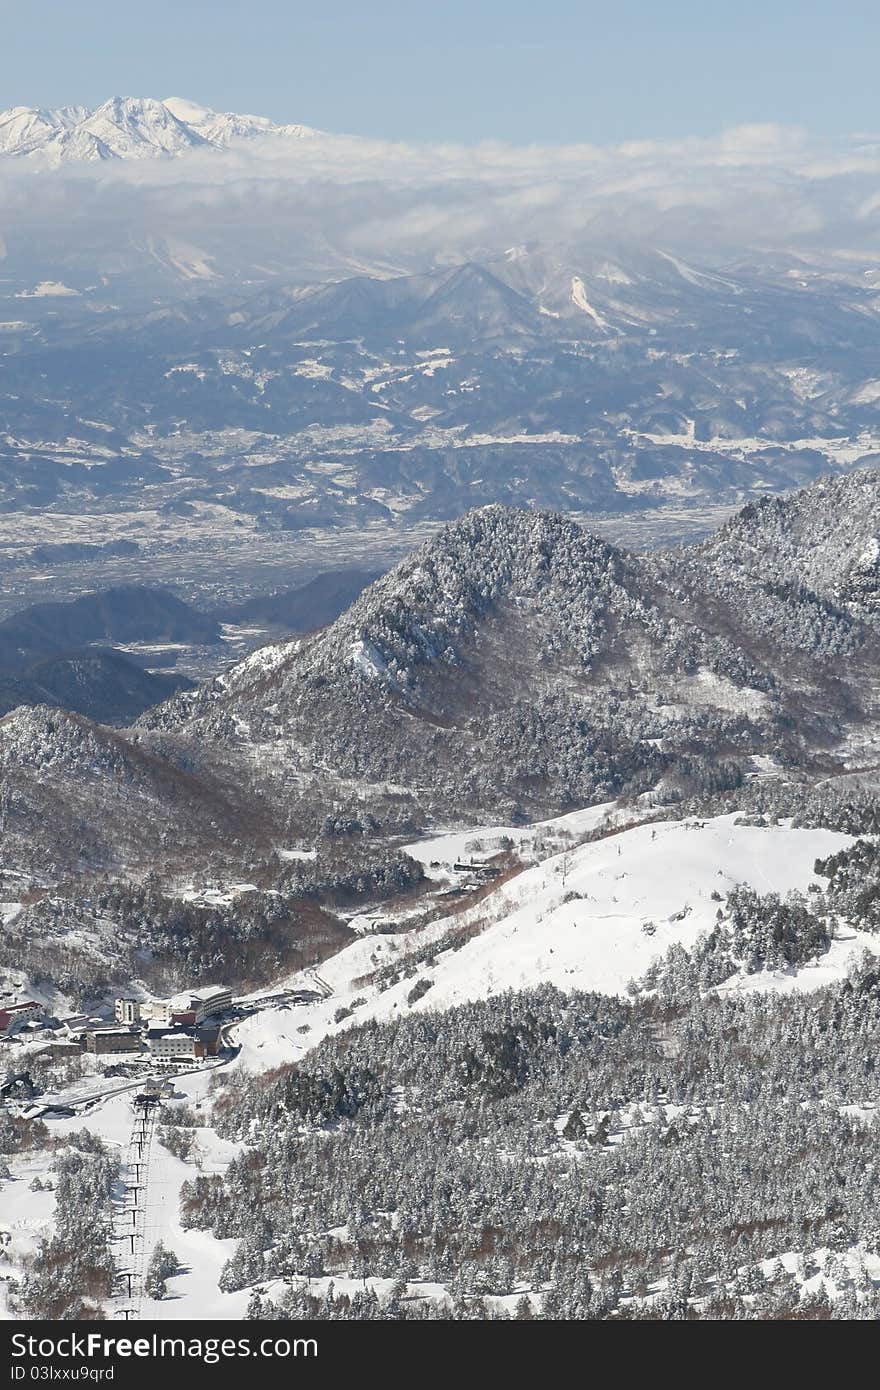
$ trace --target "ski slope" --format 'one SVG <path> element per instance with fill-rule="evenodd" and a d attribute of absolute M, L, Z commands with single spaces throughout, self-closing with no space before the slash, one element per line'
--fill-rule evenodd
<path fill-rule="evenodd" d="M 722 901 L 734 886 L 745 883 L 761 893 L 809 889 L 815 860 L 852 843 L 852 837 L 830 831 L 738 825 L 735 816 L 612 827 L 619 810 L 609 805 L 526 828 L 495 827 L 434 837 L 411 847 L 442 884 L 474 838 L 485 842 L 473 858 L 488 857 L 499 837 L 513 838 L 523 854 L 538 854 L 540 845 L 563 848 L 528 866 L 466 908 L 419 927 L 361 937 L 319 968 L 333 994 L 311 1003 L 285 1002 L 283 989 L 315 989 L 306 973 L 253 996 L 253 1004 L 266 1003 L 231 1029 L 241 1052 L 229 1066 L 259 1072 L 298 1060 L 325 1036 L 363 1022 L 406 1016 L 412 1010 L 439 1009 L 540 983 L 622 995 L 674 941 L 688 950 L 712 926 Z M 201 1173 L 222 1172 L 236 1148 L 205 1127 L 196 1131 L 195 1163 L 178 1160 L 154 1138 L 145 1203 L 143 1257 L 161 1240 L 181 1258 L 182 1272 L 168 1281 L 168 1298 L 157 1304 L 144 1299 L 141 1316 L 173 1320 L 184 1317 L 236 1320 L 244 1315 L 250 1291 L 222 1294 L 216 1281 L 235 1244 L 180 1226 L 179 1205 L 181 1183 Z M 827 954 L 797 970 L 736 977 L 721 987 L 724 991 L 815 989 L 843 976 L 859 951 L 880 952 L 878 939 L 843 926 Z M 52 1151 L 15 1160 L 12 1187 L 18 1213 L 11 1230 L 14 1268 L 52 1224 L 52 1195 L 24 1191 L 33 1172 L 48 1173 Z M 97 1110 L 51 1122 L 53 1136 L 86 1126 L 122 1153 L 132 1117 L 128 1095 L 110 1096 Z M 207 1112 L 213 1069 L 177 1077 L 177 1093 Z M 575 846 L 573 839 L 603 823 L 610 832 L 602 839 Z M 411 1004 L 408 996 L 421 980 L 432 986 Z M 388 969 L 400 978 L 388 985 Z M 458 950 L 449 944 L 458 932 Z"/>
<path fill-rule="evenodd" d="M 721 903 L 712 897 L 745 883 L 761 893 L 805 890 L 815 879 L 813 861 L 851 843 L 850 837 L 828 831 L 736 825 L 734 815 L 703 822 L 693 820 L 637 826 L 592 843 L 558 853 L 499 888 L 473 910 L 474 919 L 488 922 L 483 930 L 460 949 L 440 957 L 430 975 L 434 986 L 414 1007 L 437 1008 L 545 982 L 560 987 L 620 994 L 675 942 L 688 949 L 712 926 Z M 391 1013 L 414 983 L 410 979 L 375 1002 L 375 1017 Z M 323 973 L 332 985 L 342 959 L 326 965 Z M 838 953 L 834 968 L 844 969 L 843 953 Z M 446 922 L 433 929 L 441 936 Z"/>
<path fill-rule="evenodd" d="M 813 862 L 853 842 L 852 837 L 832 831 L 739 825 L 735 815 L 634 826 L 609 834 L 606 838 L 561 851 L 524 870 L 471 907 L 416 929 L 360 938 L 321 966 L 322 976 L 334 990 L 331 998 L 310 1006 L 256 1015 L 237 1029 L 244 1065 L 256 1071 L 297 1059 L 325 1035 L 370 1019 L 390 1019 L 417 1010 L 438 1009 L 538 984 L 623 995 L 674 942 L 689 950 L 713 925 L 722 900 L 736 885 L 748 885 L 760 893 L 804 891 L 817 882 Z M 814 989 L 843 977 L 860 951 L 880 952 L 878 938 L 843 927 L 827 955 L 796 970 L 737 977 L 725 986 L 728 991 Z M 455 833 L 410 847 L 443 875 L 464 852 L 464 835 Z M 443 938 L 462 930 L 475 933 L 456 949 L 442 949 Z M 403 977 L 380 992 L 376 972 L 390 968 Z M 497 827 L 466 835 L 490 842 L 510 829 Z M 420 979 L 432 982 L 427 992 L 411 1005 L 407 997 Z M 433 943 L 437 948 L 434 964 L 420 959 Z M 308 987 L 305 976 L 290 980 L 291 987 Z M 344 1007 L 353 1012 L 336 1023 L 335 1014 Z M 563 819 L 545 825 L 556 832 L 565 826 Z"/>

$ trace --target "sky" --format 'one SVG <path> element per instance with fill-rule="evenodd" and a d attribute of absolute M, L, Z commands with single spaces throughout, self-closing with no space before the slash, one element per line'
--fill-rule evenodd
<path fill-rule="evenodd" d="M 542 0 L 356 0 L 308 0 L 123 0 L 112 4 L 87 0 L 0 0 L 0 106 L 98 104 L 110 95 L 185 96 L 219 110 L 239 110 L 334 131 L 392 140 L 471 143 L 491 139 L 513 142 L 612 144 L 629 140 L 706 136 L 746 122 L 801 126 L 820 138 L 877 131 L 876 73 L 880 10 L 875 0 L 689 0 Z"/>

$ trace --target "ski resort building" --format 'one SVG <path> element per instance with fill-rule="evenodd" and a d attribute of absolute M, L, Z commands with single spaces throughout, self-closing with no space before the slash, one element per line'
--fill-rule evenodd
<path fill-rule="evenodd" d="M 196 1057 L 196 1040 L 192 1034 L 181 1029 L 150 1028 L 147 1034 L 147 1042 L 151 1054 L 158 1059 L 171 1061 L 190 1060 Z"/>
<path fill-rule="evenodd" d="M 151 1054 L 159 1060 L 178 1061 L 201 1060 L 209 1056 L 216 1056 L 219 1046 L 220 1028 L 216 1027 L 183 1029 L 178 1027 L 169 1029 L 152 1028 L 148 1031 L 147 1040 Z"/>
<path fill-rule="evenodd" d="M 141 1019 L 141 1005 L 139 1001 L 133 998 L 118 998 L 115 1002 L 115 1017 L 118 1024 L 131 1025 L 139 1023 Z"/>
<path fill-rule="evenodd" d="M 84 1040 L 86 1032 L 108 1026 L 106 1020 L 100 1017 L 86 1014 L 68 1016 L 61 1020 L 61 1026 L 69 1037 L 73 1039 Z"/>
<path fill-rule="evenodd" d="M 213 986 L 194 990 L 171 1001 L 170 1021 L 174 1024 L 185 1027 L 196 1027 L 206 1018 L 221 1014 L 232 1006 L 233 999 L 232 990 L 222 986 Z"/>
<path fill-rule="evenodd" d="M 139 1020 L 148 1022 L 155 1026 L 170 1025 L 173 1003 L 169 1000 L 164 1001 L 153 1001 L 141 1003 L 139 1007 Z"/>
<path fill-rule="evenodd" d="M 45 1012 L 43 1006 L 35 1001 L 31 1000 L 17 1003 L 10 1002 L 0 1006 L 0 1033 L 10 1035 L 16 1032 L 28 1022 L 41 1019 Z"/>
<path fill-rule="evenodd" d="M 180 994 L 169 1000 L 140 1001 L 129 997 L 118 997 L 115 1002 L 115 1016 L 118 1023 L 129 1025 L 145 1023 L 153 1027 L 197 1027 L 204 1019 L 224 1012 L 232 1006 L 233 996 L 231 989 L 224 986 L 208 986 Z"/>
<path fill-rule="evenodd" d="M 210 986 L 193 991 L 190 996 L 190 1002 L 199 1016 L 196 1020 L 197 1024 L 203 1018 L 221 1014 L 232 1007 L 233 999 L 232 990 L 224 986 Z"/>
<path fill-rule="evenodd" d="M 136 999 L 118 999 L 115 1003 L 115 1018 L 118 1023 L 140 1023 L 140 1002 Z"/>
<path fill-rule="evenodd" d="M 139 1034 L 126 1027 L 105 1027 L 98 1029 L 89 1029 L 85 1035 L 85 1045 L 87 1051 L 98 1054 L 140 1051 L 141 1041 Z"/>

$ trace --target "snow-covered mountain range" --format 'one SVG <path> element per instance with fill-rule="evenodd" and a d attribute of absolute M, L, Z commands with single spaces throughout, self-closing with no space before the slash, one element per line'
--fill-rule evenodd
<path fill-rule="evenodd" d="M 51 166 L 64 162 L 93 162 L 114 159 L 136 159 L 178 156 L 195 149 L 226 148 L 235 141 L 266 137 L 307 138 L 317 133 L 304 125 L 277 125 L 263 117 L 234 113 L 219 113 L 184 98 L 171 97 L 164 99 L 113 96 L 94 110 L 79 105 L 54 109 L 18 106 L 0 113 L 0 154 L 30 158 Z"/>
<path fill-rule="evenodd" d="M 751 503 L 702 544 L 642 554 L 622 550 L 554 513 L 489 505 L 456 520 L 365 591 L 328 627 L 271 645 L 121 732 L 46 705 L 0 717 L 0 962 L 13 1026 L 0 1048 L 7 1099 L 0 1113 L 3 1194 L 17 1199 L 4 1229 L 8 1317 L 116 1315 L 125 1308 L 165 1318 L 280 1320 L 287 1311 L 345 1318 L 431 1318 L 878 1318 L 880 1269 L 873 1162 L 880 1083 L 868 1051 L 880 1027 L 878 806 L 880 472 L 872 468 L 818 482 L 793 497 Z M 182 1051 L 152 1130 L 142 1141 L 131 1098 L 169 1073 L 147 1030 L 100 1029 L 118 999 L 145 1004 L 220 981 L 231 991 L 215 1058 Z M 76 605 L 79 623 L 135 621 L 135 596 Z M 164 634 L 187 616 L 152 596 L 139 612 Z M 468 1244 L 450 1263 L 434 1235 Z M 66 618 L 43 607 L 40 632 Z"/>

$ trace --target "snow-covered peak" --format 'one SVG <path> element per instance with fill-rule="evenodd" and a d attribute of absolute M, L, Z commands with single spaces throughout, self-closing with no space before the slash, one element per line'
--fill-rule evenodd
<path fill-rule="evenodd" d="M 164 98 L 162 104 L 180 121 L 194 127 L 204 124 L 216 114 L 212 110 L 186 98 L 173 96 Z"/>
<path fill-rule="evenodd" d="M 0 114 L 0 152 L 28 154 L 70 130 L 90 114 L 86 107 L 67 107 L 54 110 L 33 107 L 17 106 Z"/>
<path fill-rule="evenodd" d="M 115 95 L 94 110 L 82 107 L 51 109 L 18 106 L 0 114 L 0 154 L 30 157 L 50 166 L 63 162 L 88 162 L 110 159 L 134 159 L 179 156 L 197 148 L 225 148 L 239 140 L 266 138 L 307 138 L 318 133 L 303 125 L 276 125 L 267 118 L 248 114 L 220 113 L 180 96 L 159 100 Z"/>
<path fill-rule="evenodd" d="M 180 121 L 213 145 L 226 146 L 239 139 L 251 139 L 263 136 L 284 136 L 303 138 L 318 133 L 304 125 L 277 125 L 266 117 L 246 113 L 218 112 L 183 98 L 171 97 L 165 99 L 163 104 Z"/>
<path fill-rule="evenodd" d="M 103 143 L 113 156 L 122 158 L 161 154 L 178 154 L 202 143 L 203 137 L 176 118 L 163 103 L 157 100 L 116 96 L 109 99 L 77 126 L 76 130 L 92 135 Z"/>
<path fill-rule="evenodd" d="M 369 586 L 313 646 L 312 659 L 329 675 L 343 667 L 356 672 L 364 681 L 398 691 L 415 688 L 419 671 L 440 670 L 446 674 L 458 664 L 460 644 L 467 644 L 494 606 L 526 604 L 538 629 L 561 627 L 573 637 L 581 660 L 587 661 L 603 627 L 598 612 L 619 590 L 619 551 L 562 517 L 548 512 L 528 512 L 490 503 L 452 522 L 384 577 Z"/>

